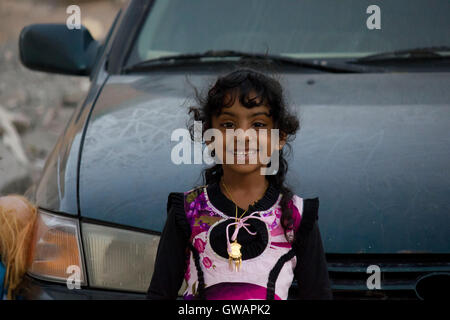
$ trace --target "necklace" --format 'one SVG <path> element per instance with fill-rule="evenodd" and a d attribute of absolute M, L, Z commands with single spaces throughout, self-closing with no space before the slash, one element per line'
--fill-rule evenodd
<path fill-rule="evenodd" d="M 241 219 L 248 210 L 248 209 L 244 211 L 242 215 L 238 218 L 237 216 L 238 212 L 236 203 L 224 182 L 223 183 L 223 179 L 221 182 L 230 198 L 235 205 L 236 209 L 235 222 L 235 232 L 232 238 L 235 237 L 235 239 L 230 245 L 228 237 L 228 225 L 227 228 L 227 242 L 228 244 L 229 263 L 230 268 L 236 270 L 234 271 L 239 271 L 242 261 L 241 245 L 237 241 L 237 230 L 239 223 Z M 246 230 L 252 234 L 249 230 Z M 251 204 L 253 205 L 256 201 Z M 233 266 L 234 263 L 234 268 Z"/>

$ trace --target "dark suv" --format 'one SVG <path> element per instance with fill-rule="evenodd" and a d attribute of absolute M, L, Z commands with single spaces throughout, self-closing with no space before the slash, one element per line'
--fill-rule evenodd
<path fill-rule="evenodd" d="M 295 193 L 305 198 L 319 196 L 321 201 L 319 220 L 335 299 L 425 299 L 443 295 L 449 283 L 450 269 L 450 58 L 450 1 L 377 1 L 377 6 L 371 6 L 372 1 L 286 1 L 137 0 L 128 2 L 118 14 L 104 42 L 96 42 L 85 28 L 70 30 L 63 24 L 43 24 L 27 26 L 20 35 L 20 55 L 22 63 L 30 69 L 91 77 L 91 86 L 86 98 L 76 109 L 46 162 L 39 182 L 25 193 L 40 208 L 32 251 L 32 264 L 19 291 L 24 299 L 143 299 L 151 278 L 158 241 L 166 216 L 166 205 L 169 192 L 184 191 L 201 182 L 200 175 L 203 165 L 177 165 L 171 161 L 171 150 L 177 142 L 170 139 L 173 130 L 186 127 L 187 107 L 193 95 L 193 87 L 204 88 L 219 75 L 239 65 L 262 65 L 278 75 L 290 103 L 299 113 L 302 127 L 293 144 L 288 182 Z M 72 286 L 80 281 L 80 289 Z M 294 281 L 291 294 L 297 289 Z"/>

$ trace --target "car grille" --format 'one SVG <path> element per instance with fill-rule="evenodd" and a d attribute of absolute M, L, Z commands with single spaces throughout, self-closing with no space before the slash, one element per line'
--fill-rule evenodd
<path fill-rule="evenodd" d="M 425 299 L 443 294 L 449 295 L 447 290 L 450 279 L 450 255 L 444 254 L 430 254 L 401 253 L 397 254 L 326 254 L 327 262 L 334 299 L 383 300 L 410 300 Z M 369 290 L 366 283 L 372 272 L 367 273 L 367 267 L 374 264 L 380 268 L 381 288 Z"/>

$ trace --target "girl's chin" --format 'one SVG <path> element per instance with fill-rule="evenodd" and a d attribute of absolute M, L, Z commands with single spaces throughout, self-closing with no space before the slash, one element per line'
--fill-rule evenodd
<path fill-rule="evenodd" d="M 250 173 L 256 170 L 260 171 L 258 170 L 263 166 L 259 164 L 238 164 L 234 163 L 236 164 L 223 164 L 223 166 L 225 166 L 231 170 L 235 172 L 243 174 L 246 173 Z"/>

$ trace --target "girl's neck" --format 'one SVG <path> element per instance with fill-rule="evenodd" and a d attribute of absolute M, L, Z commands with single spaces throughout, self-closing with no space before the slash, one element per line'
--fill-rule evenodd
<path fill-rule="evenodd" d="M 245 210 L 250 205 L 262 198 L 269 185 L 269 183 L 265 176 L 266 175 L 261 175 L 259 170 L 246 174 L 241 174 L 231 170 L 227 170 L 224 168 L 220 186 L 223 194 L 230 198 L 228 192 L 230 192 L 234 201 L 236 205 Z M 227 190 L 223 188 L 222 182 L 226 184 Z"/>

